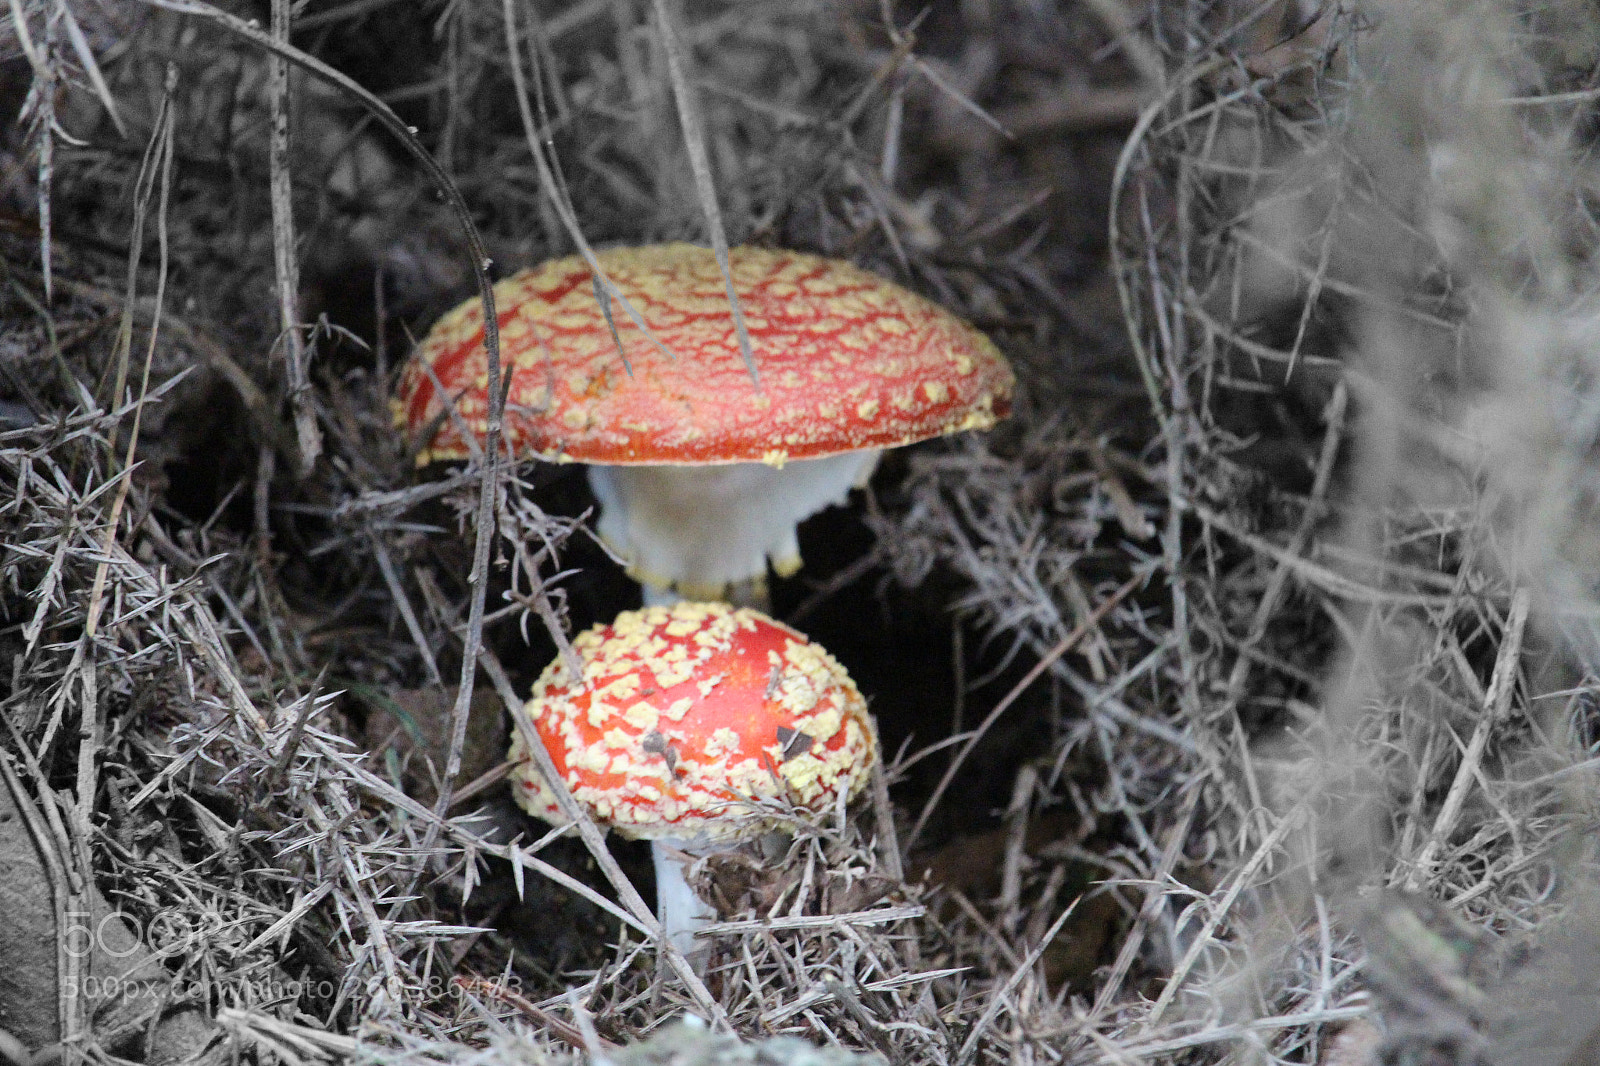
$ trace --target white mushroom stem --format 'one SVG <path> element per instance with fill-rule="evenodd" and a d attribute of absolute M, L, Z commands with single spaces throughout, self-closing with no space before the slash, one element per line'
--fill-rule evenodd
<path fill-rule="evenodd" d="M 718 598 L 730 584 L 764 577 L 769 558 L 779 576 L 791 575 L 801 564 L 796 529 L 800 522 L 828 506 L 844 503 L 852 487 L 866 484 L 881 451 L 869 449 L 818 459 L 788 461 L 780 465 L 752 462 L 705 465 L 589 466 L 587 477 L 602 507 L 597 532 L 645 586 L 647 604 L 675 603 L 671 590 L 692 598 Z"/>
<path fill-rule="evenodd" d="M 697 895 L 686 879 L 686 867 L 694 858 L 692 842 L 679 838 L 661 838 L 650 842 L 657 887 L 657 917 L 667 938 L 692 962 L 697 970 L 702 970 L 704 946 L 696 943 L 694 931 L 715 917 L 715 910 Z"/>

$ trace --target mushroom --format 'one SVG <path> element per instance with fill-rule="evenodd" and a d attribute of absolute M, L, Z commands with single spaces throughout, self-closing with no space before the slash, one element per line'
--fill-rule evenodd
<path fill-rule="evenodd" d="M 716 603 L 681 602 L 621 613 L 613 623 L 588 630 L 573 641 L 584 675 L 575 679 L 560 658 L 550 665 L 536 683 L 523 712 L 578 804 L 599 823 L 628 838 L 651 839 L 663 933 L 690 956 L 694 929 L 713 913 L 686 882 L 684 865 L 695 856 L 733 847 L 783 824 L 780 806 L 765 801 L 785 799 L 794 812 L 817 819 L 858 795 L 878 754 L 875 731 L 861 694 L 835 658 L 797 632 L 751 609 Z M 530 813 L 559 826 L 565 822 L 551 787 L 526 757 L 527 742 L 520 727 L 510 751 L 514 798 Z"/>
<path fill-rule="evenodd" d="M 555 259 L 497 284 L 503 362 L 510 370 L 504 437 L 515 454 L 583 463 L 602 509 L 597 533 L 646 587 L 646 602 L 671 603 L 670 589 L 691 597 L 720 598 L 731 584 L 764 579 L 768 562 L 785 577 L 801 565 L 795 526 L 870 477 L 880 450 L 963 430 L 988 428 L 1009 412 L 1014 377 L 1004 357 L 982 333 L 924 298 L 849 264 L 803 253 L 746 247 L 731 250 L 729 266 L 754 352 L 758 381 L 744 367 L 719 265 L 709 249 L 678 243 L 600 252 L 601 270 L 649 328 L 649 335 L 607 297 L 581 257 Z M 396 399 L 396 419 L 419 441 L 418 462 L 465 458 L 472 451 L 462 433 L 483 434 L 486 417 L 486 367 L 480 304 L 474 299 L 440 318 L 407 366 Z"/>

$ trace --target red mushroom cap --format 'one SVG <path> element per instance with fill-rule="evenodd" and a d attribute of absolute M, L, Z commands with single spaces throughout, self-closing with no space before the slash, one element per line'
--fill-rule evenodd
<path fill-rule="evenodd" d="M 796 252 L 745 247 L 731 250 L 730 265 L 762 383 L 758 394 L 743 364 L 721 272 L 711 250 L 682 243 L 612 250 L 598 254 L 600 266 L 676 359 L 664 355 L 614 300 L 610 315 L 633 373 L 629 376 L 598 300 L 589 266 L 578 256 L 551 261 L 503 280 L 495 288 L 504 363 L 511 371 L 504 431 L 514 454 L 604 464 L 692 464 L 815 458 L 871 447 L 891 447 L 961 430 L 986 428 L 1008 413 L 1014 378 L 1003 356 L 984 335 L 930 301 L 847 263 Z M 480 303 L 474 298 L 436 322 L 405 371 L 396 402 L 396 420 L 414 435 L 435 424 L 438 431 L 419 453 L 419 462 L 466 457 L 470 453 L 453 418 L 440 420 L 441 398 L 426 368 L 429 364 L 467 427 L 481 438 L 486 422 L 487 370 Z"/>
<path fill-rule="evenodd" d="M 740 839 L 766 827 L 748 801 L 784 796 L 800 808 L 824 812 L 844 793 L 847 801 L 862 789 L 876 755 L 876 737 L 862 697 L 837 660 L 797 632 L 757 612 L 718 604 L 684 602 L 622 613 L 611 625 L 591 628 L 573 642 L 584 665 L 584 677 L 575 681 L 558 658 L 537 681 L 525 711 L 575 798 L 599 821 L 632 838 Z M 531 813 L 557 825 L 564 822 L 552 792 L 530 762 L 519 731 L 511 747 L 513 789 L 518 803 Z"/>

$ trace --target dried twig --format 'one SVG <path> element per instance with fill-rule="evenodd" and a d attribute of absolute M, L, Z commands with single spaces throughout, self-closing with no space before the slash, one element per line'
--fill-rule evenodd
<path fill-rule="evenodd" d="M 269 155 L 274 254 L 281 334 L 286 361 L 288 394 L 297 435 L 301 476 L 310 472 L 322 450 L 321 436 L 311 402 L 307 360 L 309 354 L 300 331 L 298 250 L 295 232 L 290 171 L 289 67 L 287 61 L 276 53 L 268 58 L 272 120 Z M 291 15 L 289 0 L 271 0 L 271 32 L 274 40 L 286 46 L 289 42 Z"/>
<path fill-rule="evenodd" d="M 1521 586 L 1513 594 L 1506 624 L 1479 720 L 1462 754 L 1457 770 L 1427 838 L 1417 855 L 1407 881 L 1414 890 L 1427 883 L 1439 851 L 1455 828 L 1468 792 L 1479 773 L 1483 754 L 1494 731 L 1506 720 L 1514 693 L 1523 649 L 1523 638 L 1531 606 L 1530 592 Z"/>
<path fill-rule="evenodd" d="M 684 70 L 684 56 L 667 0 L 652 0 L 660 32 L 685 144 L 713 250 L 725 281 L 727 295 L 741 357 L 756 389 L 760 392 L 760 376 L 752 348 L 748 329 L 734 284 L 729 263 L 729 249 L 706 148 L 698 105 Z"/>

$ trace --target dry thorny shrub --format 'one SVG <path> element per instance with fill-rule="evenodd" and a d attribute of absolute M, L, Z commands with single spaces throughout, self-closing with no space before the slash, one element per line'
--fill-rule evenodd
<path fill-rule="evenodd" d="M 928 293 L 993 333 L 1020 368 L 1018 413 L 990 436 L 927 445 L 885 465 L 841 549 L 810 533 L 813 581 L 777 588 L 778 607 L 865 669 L 888 735 L 917 741 L 853 817 L 700 873 L 726 919 L 703 987 L 660 964 L 631 886 L 639 861 L 524 822 L 492 784 L 458 804 L 441 797 L 499 761 L 503 714 L 569 629 L 610 615 L 633 595 L 581 526 L 590 499 L 568 470 L 526 467 L 495 486 L 490 564 L 472 579 L 478 470 L 415 472 L 389 427 L 387 387 L 414 334 L 472 287 L 472 268 L 447 207 L 347 94 L 302 73 L 281 98 L 270 59 L 193 5 L 18 0 L 0 42 L 0 91 L 21 120 L 4 135 L 0 337 L 4 726 L 7 793 L 41 855 L 40 882 L 59 931 L 110 907 L 160 961 L 155 995 L 111 1033 L 99 961 L 58 950 L 62 995 L 42 1020 L 0 1003 L 0 1029 L 64 1038 L 67 1055 L 465 1062 L 608 1053 L 687 1010 L 751 1037 L 783 1032 L 913 1062 L 1354 1061 L 1380 1023 L 1386 1062 L 1576 1062 L 1592 1015 L 1582 981 L 1596 952 L 1586 759 L 1594 737 L 1594 228 L 1588 152 L 1600 31 L 1582 5 L 1251 3 L 977 0 L 919 8 L 861 3 L 313 3 L 293 11 L 293 45 L 345 71 L 392 106 L 451 175 L 497 263 L 520 265 L 572 250 L 566 208 L 593 244 L 707 237 L 705 197 L 714 192 L 728 236 L 851 257 Z M 480 694 L 451 710 L 478 589 L 487 590 Z M 697 183 L 675 101 L 690 86 L 714 180 Z M 155 1019 L 184 1003 L 215 1022 L 170 1047 Z M 931 618 L 952 647 L 943 658 L 897 661 Z M 290 151 L 272 142 L 284 98 L 293 103 Z M 670 36 L 689 74 L 670 77 Z"/>

